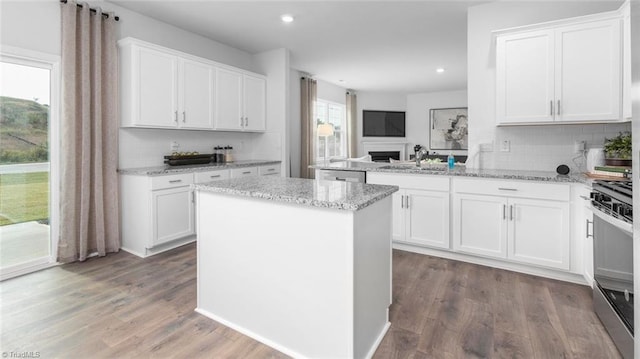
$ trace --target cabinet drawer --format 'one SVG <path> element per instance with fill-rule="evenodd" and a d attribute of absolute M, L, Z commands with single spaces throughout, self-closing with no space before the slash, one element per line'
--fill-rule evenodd
<path fill-rule="evenodd" d="M 233 178 L 239 178 L 243 177 L 256 176 L 258 175 L 258 171 L 257 167 L 243 167 L 245 168 L 241 168 L 231 169 L 231 172 L 230 177 Z"/>
<path fill-rule="evenodd" d="M 453 189 L 455 193 L 462 193 L 499 196 L 505 196 L 519 198 L 530 198 L 563 201 L 570 201 L 570 186 L 566 184 L 542 183 L 525 181 L 473 179 L 453 178 Z"/>
<path fill-rule="evenodd" d="M 216 171 L 196 172 L 195 175 L 195 183 L 202 183 L 220 180 L 230 179 L 230 174 L 229 170 L 214 170 Z"/>
<path fill-rule="evenodd" d="M 367 172 L 367 183 L 399 186 L 400 188 L 419 189 L 435 191 L 449 191 L 450 186 L 448 181 L 450 181 L 448 176 L 434 176 L 424 175 L 402 174 L 403 175 L 372 172 Z"/>
<path fill-rule="evenodd" d="M 274 165 L 260 166 L 258 171 L 260 176 L 261 175 L 276 175 L 280 174 L 280 167 L 279 163 Z"/>
<path fill-rule="evenodd" d="M 155 176 L 151 178 L 152 185 L 151 183 L 152 190 L 156 190 L 160 189 L 180 187 L 185 186 L 190 186 L 193 182 L 193 173 L 184 173 L 182 174 L 171 175 L 159 176 Z"/>

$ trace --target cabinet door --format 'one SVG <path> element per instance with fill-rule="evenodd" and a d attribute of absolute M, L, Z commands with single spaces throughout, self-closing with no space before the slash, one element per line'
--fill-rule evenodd
<path fill-rule="evenodd" d="M 244 112 L 245 124 L 244 129 L 251 131 L 264 131 L 266 128 L 266 83 L 265 79 L 246 75 L 244 77 Z"/>
<path fill-rule="evenodd" d="M 189 186 L 168 189 L 152 191 L 152 210 L 153 232 L 151 247 L 177 239 L 195 234 L 194 225 L 194 209 L 192 193 Z"/>
<path fill-rule="evenodd" d="M 392 239 L 395 241 L 403 241 L 405 236 L 405 214 L 406 214 L 404 206 L 405 206 L 405 190 L 401 190 L 392 194 Z"/>
<path fill-rule="evenodd" d="M 137 84 L 133 85 L 137 89 L 138 103 L 138 115 L 135 121 L 135 126 L 140 126 L 174 128 L 177 126 L 177 74 L 177 58 L 172 55 L 146 48 L 138 48 Z"/>
<path fill-rule="evenodd" d="M 243 123 L 242 100 L 242 92 L 243 76 L 241 73 L 219 68 L 217 68 L 215 82 L 215 109 L 214 113 L 215 129 L 224 130 L 241 130 Z"/>
<path fill-rule="evenodd" d="M 570 242 L 569 231 L 569 204 L 562 202 L 527 199 L 512 199 L 509 202 L 508 214 L 509 224 L 509 258 L 515 261 L 558 269 L 569 270 L 569 246 Z"/>
<path fill-rule="evenodd" d="M 415 190 L 405 190 L 407 198 L 406 207 L 406 233 L 405 240 L 408 242 L 448 249 L 450 247 L 449 226 L 449 192 L 438 192 Z"/>
<path fill-rule="evenodd" d="M 622 65 L 621 52 L 621 27 L 620 20 L 596 21 L 562 28 L 557 30 L 556 39 L 556 114 L 558 119 L 562 121 L 618 120 L 621 116 L 621 92 L 622 88 L 621 69 Z"/>
<path fill-rule="evenodd" d="M 213 129 L 213 84 L 214 68 L 206 64 L 190 60 L 182 59 L 180 69 L 180 100 L 181 104 L 179 114 L 179 127 L 183 128 L 204 129 Z"/>
<path fill-rule="evenodd" d="M 498 258 L 507 258 L 507 227 L 506 212 L 507 202 L 505 198 L 501 197 L 460 194 L 455 194 L 453 206 L 453 247 L 456 251 Z"/>
<path fill-rule="evenodd" d="M 552 122 L 554 118 L 553 108 L 554 92 L 554 34 L 552 30 L 542 30 L 518 34 L 501 36 L 497 38 L 496 61 L 496 114 L 498 123 L 506 124 L 515 123 Z"/>

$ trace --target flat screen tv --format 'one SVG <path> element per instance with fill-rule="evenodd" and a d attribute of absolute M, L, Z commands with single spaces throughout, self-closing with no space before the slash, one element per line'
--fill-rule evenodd
<path fill-rule="evenodd" d="M 363 110 L 363 137 L 405 137 L 405 112 L 397 111 L 385 111 Z"/>

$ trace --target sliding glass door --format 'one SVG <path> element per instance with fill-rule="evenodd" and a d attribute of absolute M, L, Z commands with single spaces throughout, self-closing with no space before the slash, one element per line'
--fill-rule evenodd
<path fill-rule="evenodd" d="M 3 47 L 0 58 L 0 277 L 4 279 L 48 266 L 54 262 L 54 246 L 52 235 L 57 227 L 52 222 L 56 221 L 54 202 L 57 202 L 57 190 L 53 191 L 57 176 L 56 125 L 57 73 L 57 64 L 54 57 L 15 49 L 8 51 Z"/>

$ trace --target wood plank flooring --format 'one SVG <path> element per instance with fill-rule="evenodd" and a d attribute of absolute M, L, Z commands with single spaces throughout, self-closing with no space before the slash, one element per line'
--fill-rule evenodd
<path fill-rule="evenodd" d="M 287 358 L 283 354 L 194 312 L 196 301 L 196 252 L 193 244 L 143 260 L 124 252 L 49 269 L 0 283 L 0 304 L 1 326 L 0 351 L 8 353 L 38 352 L 41 358 L 145 358 L 149 357 L 176 358 Z M 619 354 L 591 308 L 591 292 L 587 287 L 480 266 L 400 251 L 393 251 L 393 304 L 390 311 L 392 326 L 375 354 L 376 358 L 619 358 Z"/>

